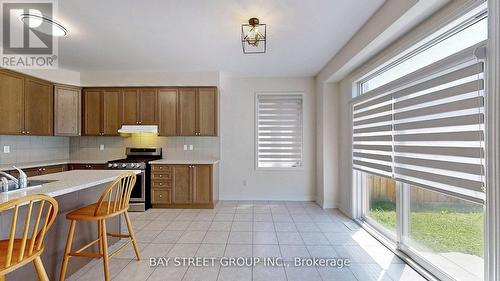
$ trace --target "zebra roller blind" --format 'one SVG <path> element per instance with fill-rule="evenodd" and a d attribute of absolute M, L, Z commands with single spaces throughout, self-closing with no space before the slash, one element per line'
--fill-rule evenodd
<path fill-rule="evenodd" d="M 473 56 L 473 48 L 469 48 L 421 70 L 395 81 L 386 87 L 369 92 L 353 103 L 353 168 L 359 170 L 394 178 L 396 180 L 443 192 L 484 199 L 485 183 L 484 148 L 484 63 Z"/>
<path fill-rule="evenodd" d="M 257 124 L 256 132 L 257 138 L 257 143 L 256 147 L 257 153 L 257 168 L 296 168 L 302 166 L 302 116 L 303 100 L 301 94 L 257 94 L 256 98 Z"/>

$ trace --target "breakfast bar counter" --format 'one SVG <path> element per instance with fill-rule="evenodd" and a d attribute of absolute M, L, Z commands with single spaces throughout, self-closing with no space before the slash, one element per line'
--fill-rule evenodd
<path fill-rule="evenodd" d="M 66 218 L 66 214 L 81 207 L 97 202 L 106 186 L 120 175 L 129 171 L 119 170 L 74 170 L 65 172 L 32 177 L 28 180 L 36 180 L 51 181 L 41 186 L 0 193 L 0 203 L 31 194 L 45 194 L 54 197 L 59 205 L 59 211 L 55 222 L 45 238 L 45 249 L 41 257 L 50 280 L 58 280 L 60 267 L 63 257 L 66 240 L 69 228 L 69 222 Z M 80 247 L 97 238 L 97 228 L 95 223 L 79 223 L 76 228 L 73 243 L 74 248 Z M 30 264 L 7 275 L 7 280 L 36 280 L 35 268 Z M 0 239 L 7 239 L 10 227 L 11 211 L 0 214 Z M 76 257 L 70 261 L 67 276 L 79 269 L 92 260 Z M 120 233 L 120 218 L 118 217 L 107 220 L 108 230 L 113 233 Z M 109 239 L 109 245 L 116 243 L 118 239 Z M 26 210 L 20 209 L 21 218 Z M 95 247 L 88 250 L 97 251 Z M 139 171 L 131 171 L 137 173 Z"/>

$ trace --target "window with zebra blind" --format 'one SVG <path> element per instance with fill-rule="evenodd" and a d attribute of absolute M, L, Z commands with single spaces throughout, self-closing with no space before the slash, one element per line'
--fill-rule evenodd
<path fill-rule="evenodd" d="M 393 178 L 400 181 L 443 192 L 467 197 L 483 201 L 485 187 L 484 168 L 484 62 L 477 59 L 474 55 L 475 46 L 458 53 L 425 68 L 408 80 L 404 77 L 387 87 L 381 87 L 365 94 L 353 106 L 353 167 L 356 169 Z"/>
<path fill-rule="evenodd" d="M 296 169 L 302 167 L 303 127 L 303 95 L 300 93 L 256 93 L 256 167 L 259 169 Z"/>

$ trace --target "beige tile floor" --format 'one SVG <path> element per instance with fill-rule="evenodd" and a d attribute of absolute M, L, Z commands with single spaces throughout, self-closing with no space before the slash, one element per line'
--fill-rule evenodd
<path fill-rule="evenodd" d="M 356 280 L 360 281 L 405 280 L 426 280 L 361 228 L 350 229 L 344 223 L 353 222 L 336 210 L 324 210 L 312 202 L 267 201 L 222 201 L 213 210 L 187 209 L 151 209 L 144 213 L 130 213 L 143 259 L 136 262 L 131 246 L 112 259 L 110 263 L 112 280 L 147 281 L 226 281 L 263 281 Z M 341 269 L 332 267 L 301 267 L 289 266 L 273 267 L 260 264 L 252 267 L 229 267 L 213 266 L 205 267 L 185 266 L 149 267 L 149 257 L 281 257 L 286 261 L 292 261 L 294 257 L 348 258 L 352 265 Z M 96 259 L 67 279 L 75 281 L 95 281 L 104 280 L 101 260 Z"/>

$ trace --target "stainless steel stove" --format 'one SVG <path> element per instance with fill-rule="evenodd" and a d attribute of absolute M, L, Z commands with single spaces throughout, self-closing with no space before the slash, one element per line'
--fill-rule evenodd
<path fill-rule="evenodd" d="M 108 161 L 107 169 L 117 170 L 139 170 L 142 172 L 137 175 L 137 180 L 131 194 L 129 211 L 144 211 L 151 207 L 151 196 L 150 173 L 150 166 L 148 162 L 162 158 L 162 148 L 126 148 L 126 158 L 110 161 Z"/>

